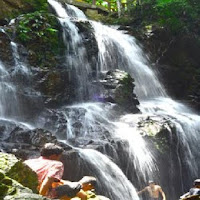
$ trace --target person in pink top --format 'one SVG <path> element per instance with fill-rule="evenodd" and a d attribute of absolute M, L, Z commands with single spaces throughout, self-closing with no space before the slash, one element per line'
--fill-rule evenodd
<path fill-rule="evenodd" d="M 25 164 L 29 166 L 32 170 L 36 172 L 38 176 L 38 180 L 39 186 L 38 185 L 39 194 L 46 196 L 50 198 L 54 198 L 69 199 L 75 196 L 78 196 L 82 200 L 86 200 L 87 196 L 84 190 L 85 187 L 92 186 L 96 181 L 97 180 L 93 177 L 84 177 L 78 182 L 73 182 L 65 180 L 62 180 L 64 169 L 63 163 L 60 160 L 61 156 L 63 152 L 63 148 L 59 146 L 52 143 L 46 143 L 43 148 L 42 148 L 40 153 L 41 155 L 39 158 L 31 159 L 24 161 Z"/>

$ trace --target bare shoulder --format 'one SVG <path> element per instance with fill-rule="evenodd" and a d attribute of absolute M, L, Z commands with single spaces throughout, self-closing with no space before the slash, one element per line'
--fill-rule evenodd
<path fill-rule="evenodd" d="M 157 189 L 162 190 L 161 186 L 157 185 L 155 185 L 156 190 Z"/>
<path fill-rule="evenodd" d="M 146 186 L 145 189 L 146 190 L 151 190 L 150 186 Z"/>

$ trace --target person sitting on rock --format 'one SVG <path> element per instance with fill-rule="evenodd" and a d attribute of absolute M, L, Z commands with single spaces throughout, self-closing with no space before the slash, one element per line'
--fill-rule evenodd
<path fill-rule="evenodd" d="M 60 159 L 63 152 L 63 148 L 59 146 L 52 143 L 46 143 L 43 147 L 40 152 L 41 157 L 34 159 L 30 159 L 23 162 L 31 168 L 31 169 L 37 173 L 38 177 L 39 187 L 38 185 L 39 194 L 46 196 L 50 198 L 58 198 L 63 200 L 67 200 L 71 198 L 76 196 L 80 198 L 82 199 L 80 200 L 85 200 L 87 199 L 87 195 L 85 191 L 88 190 L 93 189 L 96 182 L 96 178 L 95 177 L 87 176 L 83 177 L 79 182 L 72 182 L 67 180 L 63 180 L 62 178 L 64 170 L 64 166 Z"/>
<path fill-rule="evenodd" d="M 162 196 L 162 200 L 166 200 L 166 198 L 165 194 L 162 189 L 161 186 L 157 185 L 156 185 L 154 181 L 149 181 L 149 186 L 145 187 L 145 188 L 138 192 L 138 195 L 146 191 L 147 191 L 149 195 L 151 200 L 158 200 L 159 198 L 160 193 Z"/>
<path fill-rule="evenodd" d="M 190 191 L 180 197 L 180 199 L 184 200 L 188 199 L 186 200 L 198 200 L 196 199 L 200 200 L 200 179 L 196 179 L 195 181 L 194 179 L 193 187 L 189 190 Z"/>

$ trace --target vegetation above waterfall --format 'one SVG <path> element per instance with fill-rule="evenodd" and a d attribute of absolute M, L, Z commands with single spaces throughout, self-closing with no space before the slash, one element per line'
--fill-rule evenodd
<path fill-rule="evenodd" d="M 16 39 L 30 50 L 31 50 L 32 53 L 30 57 L 30 60 L 34 60 L 35 65 L 42 67 L 49 67 L 47 60 L 51 60 L 51 62 L 55 63 L 55 59 L 54 58 L 59 52 L 59 44 L 61 46 L 58 34 L 58 30 L 59 28 L 57 20 L 55 16 L 51 14 L 41 11 L 36 11 L 34 12 L 25 14 L 19 17 L 16 24 Z"/>
<path fill-rule="evenodd" d="M 175 32 L 179 31 L 180 32 L 185 32 L 185 33 L 193 31 L 198 32 L 199 22 L 200 5 L 198 0 L 133 0 L 129 1 L 125 0 L 117 1 L 112 1 L 95 0 L 96 5 L 102 5 L 106 7 L 111 10 L 111 13 L 116 12 L 120 12 L 120 18 L 114 20 L 113 23 L 121 23 L 125 22 L 128 25 L 132 24 L 145 26 L 154 25 L 165 27 Z M 90 0 L 85 0 L 90 3 L 94 3 L 94 1 Z"/>

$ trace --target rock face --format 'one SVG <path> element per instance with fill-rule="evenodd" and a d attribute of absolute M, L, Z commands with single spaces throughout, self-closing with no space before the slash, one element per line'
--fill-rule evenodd
<path fill-rule="evenodd" d="M 12 179 L 13 179 L 25 186 L 31 189 L 36 192 L 37 190 L 38 181 L 37 180 L 37 175 L 29 169 L 31 168 L 25 166 L 22 162 L 23 161 L 19 161 L 14 155 L 1 153 L 0 156 L 0 168 L 4 174 Z"/>
<path fill-rule="evenodd" d="M 136 95 L 133 93 L 135 85 L 134 84 L 134 79 L 127 73 L 123 71 L 117 70 L 111 70 L 113 71 L 109 71 L 104 74 L 102 74 L 102 78 L 100 81 L 101 85 L 103 86 L 102 99 L 103 100 L 108 102 L 115 103 L 121 107 L 126 111 L 133 113 L 137 113 L 140 110 L 136 107 L 139 105 L 139 101 L 137 99 Z"/>
<path fill-rule="evenodd" d="M 193 107 L 199 109 L 200 107 L 199 102 L 200 96 L 199 85 L 199 68 L 200 60 L 198 52 L 200 51 L 199 37 L 191 35 L 174 35 L 166 30 L 156 28 L 148 37 L 141 39 L 143 40 L 147 50 L 150 54 L 153 62 L 157 63 L 158 69 L 160 73 L 162 79 L 170 95 L 177 99 L 186 101 Z"/>
<path fill-rule="evenodd" d="M 2 30 L 2 32 L 0 29 L 0 45 L 3 47 L 0 49 L 0 53 L 1 61 L 3 61 L 7 64 L 6 65 L 10 66 L 8 65 L 13 65 L 14 63 L 14 61 L 12 55 L 12 51 L 10 43 L 11 41 L 8 35 Z"/>
<path fill-rule="evenodd" d="M 25 165 L 18 159 L 13 155 L 12 154 L 0 153 L 0 198 L 8 200 L 17 199 L 29 199 L 29 200 L 33 199 L 38 200 L 46 199 L 48 198 L 44 198 L 40 195 L 34 194 L 33 191 L 37 193 L 37 184 L 38 186 L 37 176 L 29 167 Z"/>

